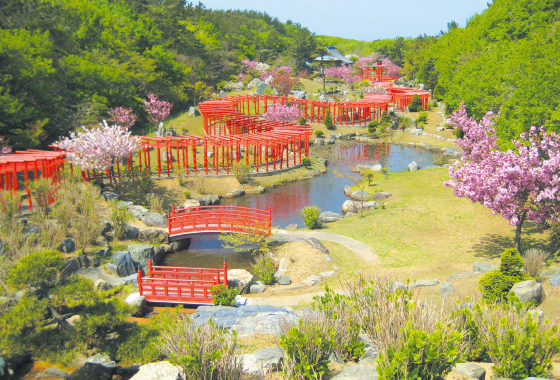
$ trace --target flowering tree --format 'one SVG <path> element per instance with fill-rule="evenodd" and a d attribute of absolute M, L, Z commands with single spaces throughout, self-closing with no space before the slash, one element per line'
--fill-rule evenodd
<path fill-rule="evenodd" d="M 171 109 L 173 105 L 167 102 L 158 100 L 157 96 L 153 94 L 148 94 L 148 101 L 141 101 L 144 103 L 146 110 L 150 116 L 151 120 L 157 125 L 168 117 L 170 113 Z"/>
<path fill-rule="evenodd" d="M 303 113 L 297 105 L 289 106 L 284 105 L 280 104 L 275 104 L 274 107 L 268 109 L 264 116 L 265 119 L 271 121 L 281 121 L 291 123 L 295 122 L 301 117 L 303 117 Z"/>
<path fill-rule="evenodd" d="M 371 86 L 372 85 L 364 86 L 362 90 L 366 93 L 371 93 L 384 95 L 388 94 L 388 91 L 382 86 L 378 84 L 377 85 Z"/>
<path fill-rule="evenodd" d="M 382 60 L 383 65 L 385 65 L 385 70 L 387 74 L 392 76 L 395 81 L 399 79 L 402 75 L 401 67 L 395 64 L 388 58 Z"/>
<path fill-rule="evenodd" d="M 503 152 L 498 149 L 496 131 L 493 127 L 495 119 L 491 111 L 479 122 L 468 117 L 463 103 L 459 111 L 454 112 L 450 123 L 464 132 L 464 137 L 456 140 L 456 144 L 463 149 L 462 163 L 455 168 L 450 166 L 449 173 L 452 179 L 444 183 L 451 188 L 456 196 L 469 198 L 486 206 L 495 214 L 501 214 L 512 226 L 516 226 L 515 243 L 517 250 L 521 252 L 520 240 L 522 225 L 527 219 L 538 223 L 547 220 L 559 221 L 560 217 L 560 137 L 555 133 L 548 134 L 543 128 L 531 127 L 529 134 L 522 134 L 519 140 L 513 140 L 515 149 Z"/>
<path fill-rule="evenodd" d="M 292 72 L 292 67 L 287 66 L 283 66 L 267 71 L 265 71 L 261 72 L 260 80 L 266 81 L 269 77 L 273 77 L 273 78 L 280 74 L 286 74 L 290 75 Z"/>
<path fill-rule="evenodd" d="M 71 133 L 70 138 L 66 137 L 53 144 L 58 148 L 67 151 L 66 159 L 83 170 L 110 170 L 115 181 L 117 183 L 114 173 L 114 165 L 119 161 L 138 151 L 140 147 L 140 138 L 136 136 L 132 136 L 129 130 L 116 125 L 110 126 L 104 121 L 100 128 L 88 129 L 82 126 L 82 132 L 75 133 Z"/>
<path fill-rule="evenodd" d="M 289 73 L 286 72 L 275 75 L 270 83 L 271 87 L 281 96 L 287 96 L 292 89 L 298 81 L 298 78 L 292 78 Z"/>
<path fill-rule="evenodd" d="M 137 119 L 136 115 L 132 113 L 133 111 L 132 109 L 128 109 L 121 107 L 111 108 L 109 111 L 112 117 L 108 121 L 113 122 L 118 125 L 127 129 L 131 128 Z"/>
<path fill-rule="evenodd" d="M 325 68 L 323 73 L 327 76 L 342 79 L 346 76 L 352 75 L 352 71 L 350 67 L 344 66 L 339 66 L 341 67 Z"/>
<path fill-rule="evenodd" d="M 11 152 L 11 148 L 6 146 L 4 146 L 3 139 L 3 137 L 0 137 L 0 156 L 2 156 L 10 153 Z"/>

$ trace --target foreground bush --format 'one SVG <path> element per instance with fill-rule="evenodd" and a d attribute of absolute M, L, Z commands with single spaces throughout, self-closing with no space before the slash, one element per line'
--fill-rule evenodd
<path fill-rule="evenodd" d="M 319 229 L 321 226 L 321 222 L 319 218 L 320 213 L 321 213 L 320 209 L 316 206 L 307 206 L 302 209 L 297 211 L 302 217 L 307 228 L 312 230 L 315 229 Z"/>
<path fill-rule="evenodd" d="M 226 284 L 219 284 L 210 286 L 210 293 L 213 297 L 213 305 L 232 306 L 235 304 L 235 298 L 239 293 L 238 289 L 228 287 Z"/>
<path fill-rule="evenodd" d="M 508 301 L 499 303 L 481 302 L 474 308 L 473 315 L 478 327 L 480 339 L 488 351 L 489 356 L 494 364 L 492 368 L 496 377 L 503 377 L 521 380 L 530 377 L 536 377 L 547 378 L 552 366 L 551 362 L 552 357 L 560 353 L 560 337 L 557 326 L 547 320 L 539 320 L 537 312 L 527 312 L 525 307 L 514 295 L 510 295 Z"/>
<path fill-rule="evenodd" d="M 260 255 L 255 258 L 255 263 L 253 266 L 254 273 L 258 279 L 266 285 L 270 285 L 274 284 L 276 280 L 275 275 L 277 268 L 276 264 L 272 260 L 271 258 L 265 255 Z"/>
<path fill-rule="evenodd" d="M 509 292 L 513 286 L 515 284 L 522 281 L 531 280 L 532 278 L 523 271 L 523 267 L 524 263 L 522 258 L 517 250 L 512 248 L 513 249 L 506 249 L 501 256 L 501 260 L 500 269 L 489 272 L 479 279 L 479 287 L 485 299 L 493 301 L 498 301 L 507 298 Z"/>
<path fill-rule="evenodd" d="M 285 321 L 280 326 L 281 334 L 280 341 L 280 346 L 285 350 L 284 361 L 284 371 L 290 379 L 304 380 L 305 379 L 321 379 L 324 375 L 329 373 L 328 364 L 328 359 L 335 346 L 336 337 L 337 333 L 330 320 L 325 318 L 321 313 L 304 315 L 297 324 L 293 321 Z"/>
<path fill-rule="evenodd" d="M 347 296 L 335 293 L 332 289 L 326 286 L 324 296 L 315 296 L 314 301 L 311 307 L 315 310 L 324 314 L 326 318 L 333 320 L 336 332 L 334 350 L 338 352 L 346 361 L 358 361 L 363 355 L 365 351 L 365 344 L 358 339 L 361 330 L 359 324 L 352 318 L 353 310 L 350 299 Z"/>
<path fill-rule="evenodd" d="M 380 379 L 432 379 L 445 376 L 460 359 L 459 353 L 465 349 L 464 332 L 459 323 L 459 318 L 452 314 L 452 310 L 449 306 L 437 307 L 431 304 L 420 304 L 413 301 L 411 291 L 401 289 L 390 276 L 377 276 L 367 279 L 359 275 L 354 282 L 348 282 L 348 290 L 353 307 L 353 316 L 381 353 L 378 359 L 378 372 Z"/>
<path fill-rule="evenodd" d="M 162 353 L 169 357 L 169 361 L 182 369 L 185 379 L 190 380 L 236 380 L 241 379 L 243 364 L 236 341 L 236 332 L 230 332 L 217 326 L 211 321 L 207 325 L 195 326 L 190 318 L 175 311 L 175 314 L 163 328 L 161 335 L 161 343 L 158 345 Z"/>

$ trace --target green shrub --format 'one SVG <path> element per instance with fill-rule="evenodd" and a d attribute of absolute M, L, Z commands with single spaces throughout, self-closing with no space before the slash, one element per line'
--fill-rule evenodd
<path fill-rule="evenodd" d="M 417 112 L 423 110 L 422 105 L 422 101 L 420 97 L 416 94 L 415 94 L 411 100 L 411 102 L 408 108 L 410 112 Z"/>
<path fill-rule="evenodd" d="M 16 288 L 31 287 L 36 287 L 42 285 L 46 285 L 58 279 L 66 261 L 59 251 L 49 250 L 48 251 L 34 252 L 20 259 L 11 269 L 8 274 L 7 281 L 8 285 Z"/>
<path fill-rule="evenodd" d="M 302 158 L 302 163 L 304 167 L 308 169 L 311 168 L 312 164 L 312 162 L 311 158 L 307 157 L 303 157 L 305 158 Z"/>
<path fill-rule="evenodd" d="M 460 356 L 457 347 L 463 338 L 461 333 L 440 323 L 436 325 L 436 329 L 430 333 L 412 328 L 412 323 L 407 323 L 403 332 L 403 341 L 401 345 L 389 345 L 386 351 L 379 354 L 377 371 L 379 375 L 379 380 L 405 379 L 409 380 L 424 379 L 437 379 L 446 375 L 459 360 Z"/>
<path fill-rule="evenodd" d="M 299 117 L 298 122 L 299 125 L 306 125 L 306 121 L 305 117 L 301 116 L 303 117 Z"/>
<path fill-rule="evenodd" d="M 346 360 L 357 361 L 362 357 L 365 351 L 365 344 L 358 339 L 361 330 L 359 323 L 353 320 L 352 315 L 353 311 L 349 297 L 336 293 L 329 287 L 325 286 L 325 296 L 315 296 L 311 308 L 324 314 L 326 318 L 335 321 L 334 328 L 338 333 L 335 338 L 335 345 L 334 349 Z"/>
<path fill-rule="evenodd" d="M 289 367 L 296 379 L 321 379 L 324 375 L 329 373 L 328 363 L 328 359 L 334 347 L 335 343 L 334 337 L 336 333 L 333 327 L 322 322 L 320 319 L 303 318 L 299 320 L 298 325 L 293 327 L 287 331 L 284 331 L 280 338 L 280 345 L 285 351 L 285 366 Z"/>
<path fill-rule="evenodd" d="M 419 116 L 416 120 L 416 123 L 420 123 L 420 122 L 425 124 L 428 120 L 428 113 L 425 111 L 420 111 Z"/>
<path fill-rule="evenodd" d="M 373 122 L 368 123 L 367 127 L 368 129 L 368 133 L 370 134 L 374 134 L 376 132 L 378 124 L 379 123 L 375 121 L 371 121 Z"/>
<path fill-rule="evenodd" d="M 315 130 L 314 133 L 317 138 L 323 138 L 324 136 L 324 132 L 320 130 Z"/>
<path fill-rule="evenodd" d="M 319 229 L 321 226 L 321 222 L 319 218 L 320 213 L 321 213 L 320 209 L 316 206 L 307 206 L 302 209 L 297 211 L 302 217 L 307 228 L 312 230 L 315 229 Z"/>
<path fill-rule="evenodd" d="M 245 163 L 244 161 L 240 161 L 239 163 L 234 164 L 235 177 L 238 181 L 241 184 L 245 184 L 249 182 L 249 168 Z"/>
<path fill-rule="evenodd" d="M 335 129 L 335 125 L 334 124 L 333 119 L 330 113 L 330 110 L 327 108 L 324 119 L 324 123 L 325 127 L 329 130 L 333 130 Z"/>
<path fill-rule="evenodd" d="M 258 279 L 267 285 L 271 285 L 275 283 L 276 279 L 275 274 L 277 270 L 277 267 L 270 257 L 265 255 L 261 255 L 255 258 L 255 263 L 253 266 L 254 273 Z"/>
<path fill-rule="evenodd" d="M 128 206 L 124 205 L 118 207 L 116 201 L 111 201 L 111 209 L 110 220 L 113 227 L 115 231 L 115 235 L 118 239 L 122 239 L 124 237 L 126 230 L 129 221 L 133 221 L 134 217 L 128 210 Z"/>
<path fill-rule="evenodd" d="M 182 369 L 186 380 L 241 380 L 243 367 L 235 332 L 231 333 L 227 330 L 218 326 L 211 320 L 203 326 L 195 326 L 192 319 L 175 312 L 174 316 L 163 327 L 159 347 L 162 353 L 169 357 L 170 363 Z"/>
<path fill-rule="evenodd" d="M 496 303 L 484 302 L 477 304 L 473 312 L 480 333 L 480 337 L 487 349 L 490 359 L 494 364 L 493 369 L 495 377 L 509 378 L 519 380 L 529 377 L 546 378 L 552 368 L 551 359 L 560 352 L 560 339 L 557 326 L 546 320 L 540 320 L 537 312 L 527 312 L 526 306 L 521 303 L 514 295 L 510 294 L 507 302 Z"/>
<path fill-rule="evenodd" d="M 489 272 L 479 279 L 479 288 L 485 298 L 492 301 L 505 299 L 515 283 L 532 279 L 532 278 L 523 272 L 523 260 L 518 251 L 512 248 L 513 249 L 506 249 L 501 256 L 501 260 L 500 269 Z"/>
<path fill-rule="evenodd" d="M 216 285 L 212 285 L 210 288 L 210 293 L 213 297 L 213 305 L 231 306 L 235 304 L 235 298 L 239 293 L 238 289 L 228 287 L 226 284 L 220 284 Z"/>
<path fill-rule="evenodd" d="M 185 193 L 184 191 L 184 195 L 186 199 L 190 199 L 190 197 L 191 193 L 189 191 L 186 191 Z"/>
<path fill-rule="evenodd" d="M 459 139 L 464 137 L 464 131 L 461 129 L 457 128 L 456 130 L 455 128 L 455 137 Z"/>

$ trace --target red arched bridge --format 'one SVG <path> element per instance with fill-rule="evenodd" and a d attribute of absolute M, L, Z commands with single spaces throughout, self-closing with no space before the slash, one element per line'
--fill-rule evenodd
<path fill-rule="evenodd" d="M 212 304 L 213 298 L 210 291 L 210 287 L 222 284 L 227 285 L 227 263 L 225 257 L 222 268 L 167 267 L 163 266 L 153 266 L 151 258 L 149 261 L 149 269 L 146 277 L 142 277 L 142 271 L 138 270 L 138 285 L 140 295 L 145 297 L 148 302 L 176 303 L 191 304 Z"/>
<path fill-rule="evenodd" d="M 168 222 L 168 234 L 171 241 L 180 239 L 194 234 L 231 232 L 238 233 L 256 233 L 262 235 L 270 235 L 271 231 L 271 207 L 269 206 L 267 210 L 227 205 L 217 205 L 213 206 L 202 206 L 186 208 L 176 208 L 173 205 L 171 211 L 167 214 Z"/>

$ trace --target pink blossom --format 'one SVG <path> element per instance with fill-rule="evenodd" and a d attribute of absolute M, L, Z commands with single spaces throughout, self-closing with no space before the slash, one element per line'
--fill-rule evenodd
<path fill-rule="evenodd" d="M 325 68 L 323 73 L 327 76 L 342 79 L 346 76 L 350 76 L 352 71 L 350 67 L 344 66 L 339 66 L 341 67 Z"/>
<path fill-rule="evenodd" d="M 135 122 L 138 117 L 132 113 L 133 111 L 132 109 L 128 109 L 121 107 L 111 108 L 109 111 L 112 117 L 108 120 L 115 123 L 116 123 L 122 127 L 127 128 L 131 128 Z"/>
<path fill-rule="evenodd" d="M 140 139 L 136 136 L 132 136 L 129 130 L 116 125 L 108 126 L 105 120 L 99 128 L 87 129 L 82 126 L 82 132 L 75 133 L 71 133 L 70 138 L 65 137 L 53 144 L 57 147 L 68 152 L 65 159 L 84 170 L 105 170 L 110 168 L 117 162 L 138 151 L 140 147 Z"/>
<path fill-rule="evenodd" d="M 268 109 L 266 113 L 262 116 L 267 120 L 272 121 L 281 121 L 285 122 L 290 123 L 296 122 L 299 118 L 303 116 L 303 112 L 299 109 L 298 105 L 288 106 L 280 104 L 275 104 L 274 107 Z"/>
<path fill-rule="evenodd" d="M 388 75 L 392 76 L 395 81 L 401 77 L 402 77 L 401 67 L 395 64 L 388 58 L 384 59 L 383 59 L 382 63 L 385 67 L 385 71 Z"/>
<path fill-rule="evenodd" d="M 279 74 L 283 73 L 286 74 L 291 74 L 293 69 L 292 68 L 292 67 L 287 66 L 283 66 L 281 67 L 275 68 L 269 71 L 265 71 L 261 72 L 261 76 L 260 79 L 264 81 L 265 81 L 270 77 L 275 77 Z"/>
<path fill-rule="evenodd" d="M 146 110 L 150 116 L 152 121 L 157 124 L 161 122 L 166 119 L 169 115 L 173 104 L 163 101 L 159 101 L 157 97 L 153 94 L 148 95 L 149 101 L 141 101 L 144 103 Z"/>
<path fill-rule="evenodd" d="M 2 148 L 3 142 L 3 137 L 0 137 L 0 148 L 1 146 L 0 152 L 0 156 L 2 156 L 11 153 L 12 149 L 10 147 L 4 146 Z"/>
<path fill-rule="evenodd" d="M 479 122 L 468 116 L 463 103 L 458 111 L 453 113 L 451 124 L 464 131 L 464 137 L 455 142 L 463 151 L 461 162 L 456 168 L 450 166 L 449 173 L 452 179 L 444 183 L 451 188 L 456 196 L 469 198 L 474 202 L 478 202 L 489 208 L 493 213 L 502 215 L 511 225 L 516 226 L 516 246 L 520 249 L 520 236 L 522 223 L 527 220 L 539 223 L 547 220 L 560 221 L 560 196 L 559 192 L 560 182 L 560 137 L 555 133 L 548 133 L 542 128 L 531 127 L 530 132 L 513 141 L 515 149 L 501 152 L 496 144 L 497 138 L 493 126 L 496 120 L 491 111 Z"/>

